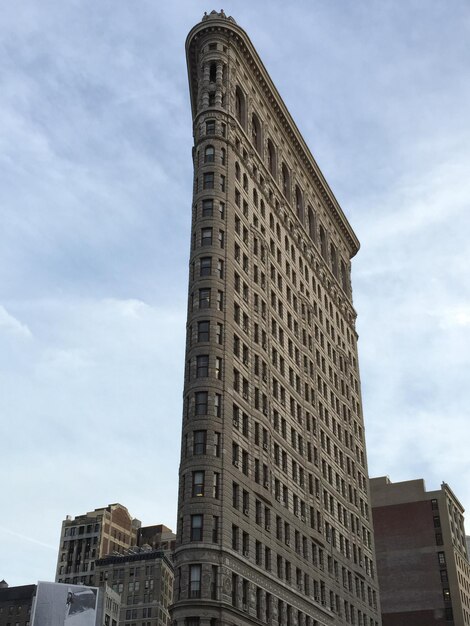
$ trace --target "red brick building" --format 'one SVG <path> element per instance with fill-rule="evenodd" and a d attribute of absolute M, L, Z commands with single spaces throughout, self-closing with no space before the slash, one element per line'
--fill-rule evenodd
<path fill-rule="evenodd" d="M 415 480 L 392 484 L 388 477 L 379 477 L 370 480 L 376 547 L 377 569 L 379 581 L 383 626 L 466 626 L 470 624 L 470 575 L 464 527 L 463 508 L 447 484 L 443 483 L 440 490 L 426 492 L 424 480 Z"/>

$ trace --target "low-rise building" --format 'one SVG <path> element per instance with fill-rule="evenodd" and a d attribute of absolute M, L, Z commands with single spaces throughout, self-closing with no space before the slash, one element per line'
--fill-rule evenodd
<path fill-rule="evenodd" d="M 36 591 L 37 586 L 33 584 L 20 586 L 9 587 L 4 579 L 0 583 L 0 626 L 30 626 L 32 604 Z"/>
<path fill-rule="evenodd" d="M 138 539 L 137 544 L 140 546 L 149 545 L 155 550 L 161 550 L 168 554 L 173 554 L 175 548 L 176 536 L 171 529 L 162 524 L 141 527 L 138 532 Z"/>
<path fill-rule="evenodd" d="M 113 590 L 121 595 L 121 605 L 120 626 L 169 626 L 170 622 L 169 607 L 172 601 L 173 587 L 173 566 L 168 554 L 161 550 L 154 550 L 149 546 L 131 548 L 124 554 L 116 554 L 97 560 L 95 570 L 98 585 L 108 584 Z"/>

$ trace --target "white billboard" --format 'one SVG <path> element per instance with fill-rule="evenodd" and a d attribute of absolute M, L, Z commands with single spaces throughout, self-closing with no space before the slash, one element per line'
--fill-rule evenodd
<path fill-rule="evenodd" d="M 32 626 L 96 626 L 97 611 L 98 589 L 94 587 L 56 583 L 39 582 L 33 610 Z"/>

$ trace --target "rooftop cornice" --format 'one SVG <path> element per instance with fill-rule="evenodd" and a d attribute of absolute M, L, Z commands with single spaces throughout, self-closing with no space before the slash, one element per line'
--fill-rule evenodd
<path fill-rule="evenodd" d="M 186 52 L 193 119 L 197 111 L 197 78 L 196 43 L 200 37 L 211 32 L 220 32 L 232 38 L 243 55 L 252 72 L 252 74 L 262 89 L 285 132 L 290 138 L 297 153 L 301 158 L 305 166 L 316 185 L 323 201 L 328 207 L 333 217 L 351 248 L 351 258 L 359 251 L 360 243 L 307 145 L 259 56 L 245 31 L 237 25 L 234 19 L 223 14 L 214 11 L 209 14 L 205 14 L 201 22 L 194 26 L 189 33 L 186 40 Z"/>

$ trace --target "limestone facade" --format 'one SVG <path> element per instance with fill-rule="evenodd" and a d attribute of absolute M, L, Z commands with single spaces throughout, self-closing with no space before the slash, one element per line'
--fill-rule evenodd
<path fill-rule="evenodd" d="M 174 602 L 172 614 L 174 626 L 225 626 L 259 624 L 290 626 L 344 625 L 379 626 L 380 619 L 357 353 L 356 314 L 351 300 L 350 263 L 359 248 L 358 240 L 245 32 L 225 13 L 212 12 L 190 31 L 186 45 L 194 131 L 194 180 L 182 442 L 179 490 Z"/>

